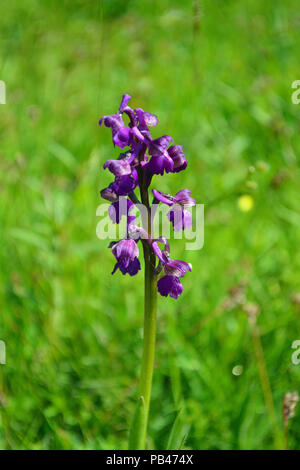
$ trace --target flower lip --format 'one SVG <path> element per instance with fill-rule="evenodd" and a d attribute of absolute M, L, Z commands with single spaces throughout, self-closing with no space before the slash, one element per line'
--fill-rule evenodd
<path fill-rule="evenodd" d="M 119 268 L 123 275 L 127 274 L 127 273 L 131 276 L 132 276 L 136 275 L 141 268 L 140 263 L 138 258 L 134 258 L 133 260 L 130 260 L 126 266 L 120 262 L 117 262 L 112 272 L 112 274 L 114 274 L 118 268 Z"/>
<path fill-rule="evenodd" d="M 161 277 L 157 283 L 158 292 L 163 296 L 168 296 L 169 294 L 171 298 L 177 299 L 179 295 L 181 295 L 183 289 L 182 285 L 180 281 L 177 277 L 169 275 L 168 275 Z"/>
<path fill-rule="evenodd" d="M 165 171 L 167 173 L 173 172 L 174 164 L 173 160 L 170 158 L 167 152 L 165 152 L 159 155 L 153 155 L 147 165 L 147 170 L 148 170 L 150 174 L 158 174 L 163 175 Z"/>

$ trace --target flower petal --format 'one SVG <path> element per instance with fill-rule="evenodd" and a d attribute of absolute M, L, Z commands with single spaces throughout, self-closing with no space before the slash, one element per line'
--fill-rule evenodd
<path fill-rule="evenodd" d="M 158 157 L 165 152 L 170 143 L 173 141 L 173 138 L 167 135 L 162 136 L 162 137 L 152 140 L 149 145 L 149 155 L 155 156 Z"/>
<path fill-rule="evenodd" d="M 192 272 L 192 266 L 191 264 L 184 261 L 176 260 L 171 260 L 167 262 L 164 268 L 166 274 L 178 277 L 183 277 L 186 273 L 188 271 Z"/>
<path fill-rule="evenodd" d="M 191 192 L 189 189 L 183 189 L 176 193 L 174 197 L 174 202 L 175 202 L 183 206 L 190 207 L 196 205 L 196 200 L 194 199 L 190 196 Z"/>
<path fill-rule="evenodd" d="M 174 163 L 174 172 L 179 172 L 183 170 L 187 167 L 187 163 L 183 150 L 182 146 L 176 145 L 172 145 L 168 150 L 168 152 Z"/>
<path fill-rule="evenodd" d="M 124 94 L 122 97 L 122 99 L 121 104 L 119 109 L 119 113 L 123 113 L 124 109 L 127 107 L 129 100 L 130 102 L 131 96 L 128 94 Z"/>
<path fill-rule="evenodd" d="M 130 175 L 131 173 L 131 167 L 128 161 L 124 159 L 119 159 L 121 160 L 109 160 L 104 163 L 103 167 L 104 169 L 108 168 L 110 172 L 114 174 L 116 176 Z"/>
<path fill-rule="evenodd" d="M 155 198 L 159 201 L 167 205 L 172 206 L 173 204 L 173 197 L 169 195 L 167 195 L 159 191 L 154 189 L 152 192 Z"/>

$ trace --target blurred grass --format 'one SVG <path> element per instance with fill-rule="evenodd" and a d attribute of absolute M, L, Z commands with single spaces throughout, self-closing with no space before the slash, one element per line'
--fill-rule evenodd
<path fill-rule="evenodd" d="M 0 190 L 0 262 L 0 338 L 6 342 L 7 365 L 0 365 L 0 447 L 24 449 L 98 449 L 126 448 L 129 423 L 133 411 L 142 345 L 142 274 L 133 279 L 117 275 L 110 277 L 113 261 L 106 244 L 96 238 L 98 193 L 111 179 L 100 169 L 105 159 L 116 157 L 109 131 L 98 129 L 98 117 L 116 111 L 124 91 L 133 95 L 133 103 L 159 115 L 160 123 L 153 135 L 169 134 L 184 147 L 189 163 L 188 171 L 156 180 L 158 187 L 171 193 L 188 186 L 197 201 L 205 204 L 205 245 L 201 251 L 184 251 L 184 242 L 174 240 L 171 253 L 193 263 L 193 273 L 184 280 L 184 293 L 178 301 L 159 299 L 157 354 L 148 447 L 160 449 L 172 444 L 171 430 L 175 420 L 188 449 L 258 449 L 275 447 L 264 400 L 247 317 L 238 303 L 227 309 L 229 289 L 243 282 L 246 298 L 260 307 L 258 321 L 278 424 L 282 431 L 281 411 L 284 393 L 300 388 L 300 367 L 291 364 L 292 342 L 299 337 L 299 305 L 291 300 L 294 293 L 299 292 L 299 226 L 299 106 L 291 104 L 291 83 L 298 78 L 299 10 L 296 0 L 265 2 L 257 0 L 161 1 L 64 1 L 10 0 L 1 18 L 0 79 L 7 83 L 7 105 L 1 105 Z M 289 447 L 300 448 L 300 410 L 290 424 Z M 254 207 L 248 212 L 240 211 L 238 200 L 243 193 L 253 197 Z M 243 371 L 238 377 L 231 372 L 239 364 Z"/>

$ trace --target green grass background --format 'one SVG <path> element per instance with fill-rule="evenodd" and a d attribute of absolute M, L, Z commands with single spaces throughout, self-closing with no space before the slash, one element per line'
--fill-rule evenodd
<path fill-rule="evenodd" d="M 299 3 L 295 0 L 226 0 L 141 0 L 65 1 L 11 0 L 1 7 L 0 78 L 7 86 L 7 105 L 0 105 L 0 309 L 0 339 L 6 341 L 6 365 L 0 365 L 0 447 L 6 449 L 125 449 L 135 400 L 141 358 L 143 309 L 143 274 L 134 278 L 110 273 L 114 263 L 106 242 L 96 239 L 98 192 L 112 180 L 102 169 L 104 161 L 119 154 L 112 146 L 110 131 L 97 127 L 100 116 L 117 111 L 123 92 L 132 94 L 132 104 L 159 115 L 160 122 L 153 135 L 169 134 L 184 147 L 189 164 L 185 172 L 155 179 L 154 186 L 171 194 L 187 186 L 199 203 L 205 203 L 205 244 L 201 251 L 184 251 L 184 241 L 172 241 L 172 255 L 193 263 L 193 272 L 184 279 L 184 294 L 176 301 L 159 297 L 157 348 L 148 442 L 148 448 L 165 449 L 179 409 L 175 435 L 190 449 L 270 449 L 278 447 L 266 408 L 247 315 L 239 305 L 225 309 L 229 290 L 244 282 L 246 299 L 260 306 L 258 322 L 275 409 L 280 439 L 282 431 L 282 405 L 285 392 L 300 390 L 300 367 L 291 363 L 291 343 L 300 337 L 300 309 L 294 294 L 300 291 L 299 128 L 300 107 L 291 103 L 291 83 L 299 77 Z M 300 448 L 300 411 L 289 424 L 289 448 Z M 239 196 L 249 193 L 254 203 L 252 210 L 243 213 L 238 206 Z M 243 369 L 238 377 L 231 372 L 239 364 Z"/>

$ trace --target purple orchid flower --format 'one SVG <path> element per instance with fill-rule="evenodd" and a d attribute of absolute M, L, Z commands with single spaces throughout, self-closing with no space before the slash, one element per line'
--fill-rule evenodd
<path fill-rule="evenodd" d="M 139 250 L 137 245 L 135 241 L 131 239 L 124 239 L 112 245 L 112 252 L 115 257 L 117 262 L 112 273 L 113 275 L 119 268 L 124 276 L 127 272 L 131 276 L 136 275 L 139 270 L 141 269 L 139 260 L 138 258 L 139 254 Z"/>
<path fill-rule="evenodd" d="M 155 253 L 163 267 L 165 274 L 157 283 L 158 291 L 162 296 L 166 296 L 170 295 L 170 297 L 177 299 L 179 295 L 181 295 L 183 288 L 179 278 L 183 277 L 188 271 L 192 272 L 192 265 L 184 261 L 176 260 L 171 260 L 169 256 L 169 245 L 165 245 L 165 250 L 161 251 L 156 240 L 152 243 L 152 247 Z M 159 241 L 163 241 L 161 238 Z"/>
<path fill-rule="evenodd" d="M 137 186 L 137 182 L 136 178 L 131 175 L 125 175 L 117 177 L 116 177 L 114 182 L 111 184 L 111 188 L 117 195 L 118 196 L 126 196 L 130 194 L 135 188 Z"/>
<path fill-rule="evenodd" d="M 157 139 L 152 140 L 148 146 L 148 153 L 152 157 L 149 162 L 147 166 L 148 171 L 153 175 L 158 174 L 163 175 L 165 171 L 166 173 L 173 172 L 174 164 L 173 160 L 169 154 L 167 150 L 169 144 L 174 140 L 169 136 L 165 135 Z"/>
<path fill-rule="evenodd" d="M 111 115 L 105 116 L 100 119 L 99 124 L 101 126 L 103 122 L 106 127 L 110 127 L 112 130 L 113 144 L 123 149 L 124 148 L 132 143 L 132 137 L 131 130 L 125 124 L 123 120 L 122 115 L 118 114 Z"/>
<path fill-rule="evenodd" d="M 144 137 L 139 130 L 136 125 L 137 120 L 133 110 L 128 106 L 128 101 L 132 98 L 127 94 L 123 95 L 121 104 L 119 109 L 119 113 L 110 115 L 103 116 L 99 121 L 100 127 L 103 122 L 106 127 L 110 127 L 112 130 L 113 144 L 123 149 L 127 146 L 135 146 L 135 139 L 137 140 L 144 141 Z M 126 113 L 129 117 L 130 121 L 130 127 L 126 126 L 123 120 L 122 113 Z"/>
<path fill-rule="evenodd" d="M 194 206 L 197 202 L 190 196 L 191 190 L 185 189 L 180 191 L 174 196 L 169 195 L 161 192 L 157 190 L 152 190 L 155 200 L 159 201 L 167 205 L 171 206 L 171 210 L 168 212 L 167 216 L 171 223 L 175 232 L 182 230 L 189 229 L 192 225 L 192 214 L 185 208 Z"/>

